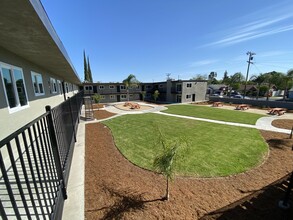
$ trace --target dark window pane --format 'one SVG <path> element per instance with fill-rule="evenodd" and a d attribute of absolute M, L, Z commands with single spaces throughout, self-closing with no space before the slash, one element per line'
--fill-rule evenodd
<path fill-rule="evenodd" d="M 14 89 L 12 81 L 11 73 L 9 69 L 3 68 L 2 67 L 2 71 L 6 93 L 10 109 L 11 108 L 16 107 L 16 101 Z"/>

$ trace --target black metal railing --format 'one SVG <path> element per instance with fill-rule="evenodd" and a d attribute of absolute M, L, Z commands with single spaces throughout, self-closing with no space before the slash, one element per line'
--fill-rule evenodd
<path fill-rule="evenodd" d="M 46 113 L 29 123 L 0 142 L 0 165 L 1 169 L 0 182 L 0 212 L 2 219 L 61 219 L 64 201 L 67 197 L 66 192 L 66 187 L 68 176 L 73 150 L 74 141 L 76 140 L 76 134 L 82 102 L 83 93 L 81 92 L 52 109 L 48 105 L 46 108 Z"/>

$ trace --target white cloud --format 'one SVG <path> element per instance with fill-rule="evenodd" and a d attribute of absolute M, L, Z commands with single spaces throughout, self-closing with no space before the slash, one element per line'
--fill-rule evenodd
<path fill-rule="evenodd" d="M 211 64 L 218 62 L 218 60 L 212 59 L 204 59 L 206 60 L 202 60 L 196 61 L 191 63 L 190 66 L 193 67 L 203 66 Z"/>
<path fill-rule="evenodd" d="M 231 28 L 227 30 L 225 36 L 220 37 L 220 40 L 215 41 L 211 43 L 205 45 L 205 47 L 214 46 L 227 46 L 240 43 L 246 41 L 276 34 L 293 30 L 292 20 L 293 16 L 292 12 L 285 13 L 284 8 L 278 9 L 280 10 L 275 9 L 273 15 L 271 12 L 271 8 L 267 8 L 266 11 L 262 11 L 262 13 L 257 14 L 256 12 L 252 13 L 251 16 L 248 15 L 239 20 L 238 23 L 234 24 L 235 27 Z M 250 21 L 244 23 L 244 21 L 250 20 Z M 214 34 L 217 35 L 217 33 Z"/>

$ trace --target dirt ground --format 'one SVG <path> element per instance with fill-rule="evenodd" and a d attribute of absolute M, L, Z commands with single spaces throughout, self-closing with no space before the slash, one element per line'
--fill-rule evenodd
<path fill-rule="evenodd" d="M 268 157 L 262 165 L 244 173 L 228 177 L 214 178 L 198 178 L 176 177 L 171 184 L 170 201 L 161 201 L 164 195 L 166 183 L 162 175 L 137 167 L 125 159 L 116 148 L 110 130 L 101 123 L 86 124 L 85 182 L 85 219 L 89 220 L 104 219 L 232 219 L 293 219 L 293 208 L 285 211 L 278 208 L 278 201 L 284 197 L 288 182 L 286 181 L 293 168 L 293 153 L 291 149 L 293 144 L 293 139 L 289 139 L 287 134 L 264 131 L 260 131 L 269 146 L 270 152 Z M 278 119 L 274 121 L 274 125 L 283 128 L 292 129 L 292 120 Z M 95 116 L 99 119 L 114 115 L 104 110 L 95 111 Z"/>

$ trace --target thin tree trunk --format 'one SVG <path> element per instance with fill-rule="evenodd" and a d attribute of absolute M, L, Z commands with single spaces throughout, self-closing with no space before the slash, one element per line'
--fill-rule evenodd
<path fill-rule="evenodd" d="M 169 179 L 170 178 L 166 177 L 167 186 L 166 187 L 166 193 L 165 197 L 168 202 L 169 198 Z"/>
<path fill-rule="evenodd" d="M 129 103 L 129 89 L 127 89 L 127 99 Z"/>
<path fill-rule="evenodd" d="M 287 89 L 288 85 L 288 81 L 286 81 L 286 85 L 285 90 L 283 95 L 283 99 L 285 102 L 286 98 L 287 91 L 288 87 Z"/>

